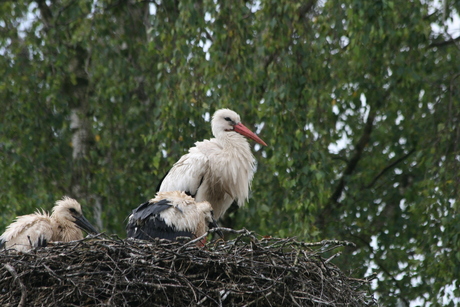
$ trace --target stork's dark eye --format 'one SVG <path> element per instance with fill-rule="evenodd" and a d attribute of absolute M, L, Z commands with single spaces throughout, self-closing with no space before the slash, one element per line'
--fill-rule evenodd
<path fill-rule="evenodd" d="M 223 118 L 227 121 L 231 121 L 231 118 L 227 117 Z"/>
<path fill-rule="evenodd" d="M 76 209 L 72 208 L 70 208 L 69 211 L 73 214 L 77 214 L 77 213 Z"/>

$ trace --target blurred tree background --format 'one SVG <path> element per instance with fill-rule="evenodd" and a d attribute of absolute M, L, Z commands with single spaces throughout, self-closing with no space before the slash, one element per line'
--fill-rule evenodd
<path fill-rule="evenodd" d="M 17 215 L 30 213 L 38 207 L 50 210 L 56 200 L 67 194 L 80 200 L 89 219 L 103 231 L 125 237 L 126 216 L 140 203 L 152 197 L 161 178 L 172 165 L 196 141 L 212 137 L 209 120 L 214 111 L 225 106 L 238 112 L 246 125 L 256 131 L 270 146 L 262 148 L 252 142 L 258 163 L 250 203 L 226 216 L 224 223 L 235 228 L 245 227 L 262 235 L 291 236 L 310 241 L 332 238 L 356 242 L 358 248 L 344 250 L 345 255 L 335 261 L 341 268 L 359 278 L 376 273 L 372 287 L 383 306 L 460 305 L 460 212 L 459 205 L 460 169 L 460 29 L 449 31 L 447 26 L 460 10 L 460 1 L 326 0 L 322 1 L 266 0 L 231 1 L 209 0 L 141 1 L 131 0 L 0 1 L 0 231 Z"/>

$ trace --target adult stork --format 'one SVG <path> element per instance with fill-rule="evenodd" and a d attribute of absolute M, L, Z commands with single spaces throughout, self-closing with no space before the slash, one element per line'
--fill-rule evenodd
<path fill-rule="evenodd" d="M 250 138 L 262 145 L 267 146 L 265 142 L 241 123 L 240 116 L 234 111 L 227 109 L 220 109 L 214 113 L 211 124 L 214 138 L 195 143 L 194 147 L 190 148 L 188 154 L 183 155 L 173 166 L 160 184 L 159 191 L 183 191 L 195 198 L 197 202 L 208 201 L 212 206 L 215 218 L 219 219 L 235 200 L 240 207 L 248 199 L 250 186 L 253 177 L 255 160 L 246 137 Z"/>
<path fill-rule="evenodd" d="M 97 231 L 84 216 L 82 212 L 81 205 L 74 199 L 64 196 L 62 200 L 58 200 L 52 210 L 52 214 L 50 215 L 44 211 L 37 210 L 34 214 L 25 215 L 17 217 L 15 221 L 7 227 L 5 232 L 0 237 L 0 247 L 4 246 L 8 249 L 14 249 L 18 251 L 25 251 L 29 250 L 33 247 L 44 246 L 51 241 L 60 241 L 67 242 L 84 238 L 81 229 L 89 233 L 97 233 Z"/>
<path fill-rule="evenodd" d="M 207 202 L 197 202 L 190 196 L 181 191 L 174 191 L 170 192 L 158 192 L 156 197 L 142 204 L 131 212 L 126 229 L 128 237 L 146 240 L 151 240 L 155 238 L 166 239 L 174 241 L 180 236 L 195 238 L 202 236 L 211 228 L 217 227 L 217 223 L 213 217 L 211 205 Z"/>

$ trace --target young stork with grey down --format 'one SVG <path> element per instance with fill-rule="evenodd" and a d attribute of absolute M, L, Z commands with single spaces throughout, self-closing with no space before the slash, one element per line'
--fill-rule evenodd
<path fill-rule="evenodd" d="M 58 200 L 52 210 L 52 214 L 50 215 L 44 211 L 37 210 L 35 213 L 17 217 L 15 221 L 7 227 L 5 232 L 0 237 L 0 248 L 11 249 L 24 252 L 36 247 L 45 247 L 49 241 L 59 241 L 66 242 L 83 239 L 82 229 L 89 233 L 97 234 L 97 231 L 84 216 L 82 212 L 81 205 L 74 199 L 64 196 L 62 200 Z"/>
<path fill-rule="evenodd" d="M 196 202 L 193 198 L 181 191 L 173 191 L 171 192 L 158 192 L 156 197 L 140 205 L 138 208 L 134 209 L 129 217 L 126 229 L 128 237 L 145 240 L 152 240 L 156 238 L 165 239 L 174 241 L 179 237 L 188 237 L 194 239 L 202 236 L 211 228 L 217 227 L 217 223 L 213 217 L 212 208 L 208 202 Z M 203 246 L 205 239 L 197 244 Z"/>
<path fill-rule="evenodd" d="M 254 174 L 255 160 L 246 137 L 250 138 L 261 145 L 268 145 L 254 133 L 241 123 L 240 116 L 234 111 L 227 109 L 220 109 L 214 113 L 211 123 L 212 131 L 214 138 L 195 143 L 195 147 L 190 148 L 188 153 L 182 156 L 173 166 L 159 185 L 159 191 L 183 191 L 195 198 L 196 202 L 208 201 L 212 206 L 216 220 L 223 216 L 226 211 L 234 201 L 241 207 L 248 198 L 250 185 Z"/>

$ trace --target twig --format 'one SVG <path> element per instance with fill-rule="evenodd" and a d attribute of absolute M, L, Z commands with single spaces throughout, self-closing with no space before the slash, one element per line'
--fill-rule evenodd
<path fill-rule="evenodd" d="M 333 255 L 324 261 L 324 263 L 328 263 L 333 259 L 341 255 L 342 253 L 340 252 L 338 253 L 337 253 Z"/>
<path fill-rule="evenodd" d="M 387 166 L 373 179 L 371 183 L 370 183 L 364 188 L 369 188 L 373 186 L 381 176 L 383 176 L 386 172 L 394 167 L 401 162 L 408 158 L 411 154 L 415 152 L 415 147 L 408 152 L 408 153 L 401 157 L 397 159 L 393 162 Z"/>
<path fill-rule="evenodd" d="M 25 306 L 26 302 L 27 294 L 27 289 L 23 283 L 22 282 L 13 266 L 12 266 L 8 263 L 7 263 L 2 266 L 4 266 L 6 270 L 8 270 L 13 277 L 14 277 L 14 281 L 17 281 L 20 287 L 21 291 L 21 297 L 18 307 L 22 307 Z"/>

